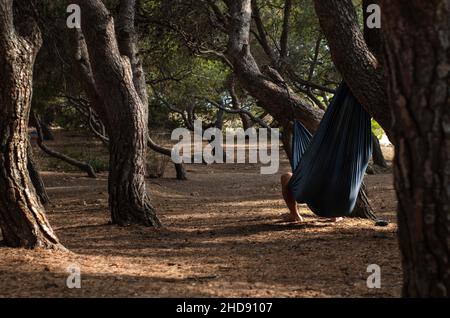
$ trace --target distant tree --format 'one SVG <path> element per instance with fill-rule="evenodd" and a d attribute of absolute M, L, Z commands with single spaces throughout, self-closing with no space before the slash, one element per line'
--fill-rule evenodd
<path fill-rule="evenodd" d="M 81 29 L 77 38 L 78 50 L 78 60 L 83 78 L 84 86 L 93 107 L 105 125 L 109 139 L 109 148 L 110 154 L 108 188 L 109 192 L 109 205 L 113 223 L 119 225 L 138 224 L 159 227 L 161 224 L 151 203 L 146 189 L 145 178 L 145 166 L 148 134 L 147 119 L 147 109 L 140 97 L 140 89 L 145 89 L 138 83 L 141 79 L 135 74 L 140 70 L 136 67 L 135 52 L 130 52 L 130 57 L 122 56 L 119 46 L 125 50 L 123 41 L 119 43 L 117 39 L 114 21 L 111 14 L 100 0 L 76 0 L 75 2 L 81 7 L 82 13 Z"/>
<path fill-rule="evenodd" d="M 149 100 L 147 84 L 142 58 L 140 56 L 138 45 L 138 35 L 135 28 L 136 4 L 136 0 L 119 0 L 119 12 L 116 25 L 118 26 L 116 31 L 120 53 L 125 56 L 130 60 L 133 77 L 133 83 L 145 110 L 145 115 L 148 120 L 149 116 Z M 155 143 L 149 136 L 148 139 L 148 145 L 150 149 L 167 156 L 171 156 L 171 151 Z M 187 179 L 186 172 L 182 164 L 175 164 L 176 176 L 178 180 L 183 180 Z"/>

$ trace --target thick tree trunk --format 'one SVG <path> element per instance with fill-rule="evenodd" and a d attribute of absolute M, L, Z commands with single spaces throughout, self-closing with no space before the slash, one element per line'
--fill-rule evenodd
<path fill-rule="evenodd" d="M 351 0 L 315 0 L 315 9 L 323 32 L 327 39 L 333 61 L 342 76 L 351 89 L 353 93 L 362 105 L 375 119 L 382 127 L 391 140 L 392 115 L 388 106 L 383 65 L 382 61 L 378 61 L 376 57 L 377 51 L 372 52 L 364 39 L 364 35 L 360 29 L 355 9 Z M 376 42 L 370 42 L 372 46 L 377 46 Z M 374 2 L 373 0 L 364 3 Z M 371 39 L 376 39 L 375 35 Z"/>
<path fill-rule="evenodd" d="M 135 29 L 135 20 L 136 0 L 120 0 L 119 5 L 119 12 L 116 24 L 117 39 L 119 50 L 121 55 L 128 57 L 131 65 L 133 84 L 141 100 L 146 112 L 145 120 L 148 120 L 148 96 L 146 79 L 142 61 L 139 56 L 139 51 L 137 43 L 137 35 Z"/>
<path fill-rule="evenodd" d="M 28 118 L 31 104 L 33 69 L 35 58 L 41 44 L 41 38 L 36 26 L 31 26 L 26 38 L 15 32 L 13 20 L 13 1 L 7 0 L 0 0 L 0 140 L 0 226 L 5 243 L 9 246 L 32 248 L 38 247 L 51 248 L 62 248 L 46 218 L 44 209 L 39 200 L 33 188 L 27 169 L 28 123 Z"/>
<path fill-rule="evenodd" d="M 385 77 L 385 69 L 384 46 L 384 39 L 382 29 L 372 28 L 372 29 L 367 26 L 367 23 L 364 23 L 364 39 L 366 43 L 368 48 L 375 57 L 379 66 L 379 68 L 383 73 Z M 373 153 L 372 158 L 374 164 L 384 168 L 386 168 L 387 164 L 383 155 L 378 138 L 372 133 Z M 380 0 L 363 0 L 363 6 L 362 4 L 364 22 L 368 20 L 369 14 L 367 11 L 368 6 L 375 4 L 379 6 Z M 383 83 L 386 79 L 384 76 Z"/>
<path fill-rule="evenodd" d="M 112 220 L 114 224 L 122 225 L 137 224 L 151 225 L 157 227 L 161 225 L 157 217 L 154 209 L 146 192 L 145 177 L 145 154 L 143 151 L 145 142 L 141 140 L 137 143 L 129 143 L 130 136 L 127 134 L 110 135 L 110 166 L 108 183 L 109 193 L 109 203 L 111 211 Z M 123 127 L 117 131 L 131 131 L 129 128 Z"/>
<path fill-rule="evenodd" d="M 449 186 L 450 174 L 450 65 L 449 41 L 450 37 L 450 1 L 446 0 L 396 0 L 382 0 L 382 9 L 385 34 L 389 83 L 389 101 L 394 113 L 394 127 L 393 134 L 396 142 L 394 170 L 395 184 L 398 200 L 398 218 L 400 245 L 403 258 L 404 281 L 403 295 L 407 297 L 450 297 L 450 231 L 450 190 Z"/>
<path fill-rule="evenodd" d="M 34 158 L 31 144 L 28 141 L 27 152 L 27 169 L 31 180 L 37 195 L 40 199 L 41 203 L 45 205 L 46 204 L 50 201 L 43 181 L 40 174 L 35 161 Z"/>
<path fill-rule="evenodd" d="M 147 129 L 147 108 L 143 103 L 133 83 L 133 73 L 129 58 L 121 56 L 116 38 L 114 22 L 111 15 L 100 0 L 77 0 L 76 3 L 82 8 L 82 31 L 85 37 L 88 56 L 81 56 L 81 62 L 85 71 L 89 95 L 93 106 L 108 130 L 110 143 L 109 201 L 113 223 L 121 225 L 136 224 L 159 227 L 161 225 L 152 206 L 146 189 L 145 178 L 145 163 L 148 133 Z"/>

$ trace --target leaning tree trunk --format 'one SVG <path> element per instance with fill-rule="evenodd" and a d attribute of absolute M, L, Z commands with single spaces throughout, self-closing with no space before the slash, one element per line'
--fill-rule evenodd
<path fill-rule="evenodd" d="M 28 123 L 28 118 L 31 104 L 33 69 L 35 58 L 41 44 L 41 36 L 35 25 L 31 26 L 26 38 L 20 35 L 14 29 L 12 1 L 8 0 L 0 0 L 0 140 L 0 226 L 5 243 L 9 246 L 32 248 L 38 247 L 53 248 L 61 248 L 58 240 L 46 218 L 44 209 L 39 200 L 33 188 L 27 169 Z"/>
<path fill-rule="evenodd" d="M 379 49 L 377 40 L 381 34 L 372 34 L 377 31 L 370 32 L 371 34 L 366 30 L 366 41 L 364 35 L 360 28 L 355 8 L 351 0 L 315 0 L 315 10 L 319 20 L 321 28 L 327 39 L 333 61 L 345 81 L 349 86 L 352 92 L 365 109 L 369 112 L 382 127 L 390 139 L 392 138 L 391 132 L 392 120 L 392 116 L 387 101 L 387 95 L 385 85 L 385 74 L 383 66 L 383 61 L 378 61 L 377 56 Z M 377 1 L 369 0 L 365 0 L 364 5 Z"/>
<path fill-rule="evenodd" d="M 81 51 L 84 46 L 88 50 L 80 60 L 85 71 L 86 81 L 91 88 L 87 89 L 93 106 L 105 125 L 110 139 L 110 166 L 108 186 L 109 190 L 109 202 L 113 224 L 119 225 L 138 224 L 159 227 L 161 224 L 151 203 L 146 189 L 145 178 L 145 164 L 148 132 L 147 123 L 147 110 L 137 92 L 133 80 L 133 74 L 129 58 L 121 56 L 116 38 L 114 22 L 112 17 L 102 2 L 98 0 L 78 0 L 74 2 L 82 8 L 82 32 L 85 38 L 85 46 L 81 45 Z"/>
<path fill-rule="evenodd" d="M 96 174 L 93 168 L 90 164 L 83 162 L 77 160 L 68 156 L 51 149 L 44 144 L 44 138 L 42 129 L 40 121 L 36 114 L 31 110 L 31 114 L 32 124 L 35 126 L 37 134 L 37 143 L 40 149 L 48 155 L 55 158 L 60 160 L 81 170 L 87 173 L 90 178 L 97 178 Z"/>
<path fill-rule="evenodd" d="M 395 160 L 394 167 L 395 186 L 398 199 L 398 218 L 400 247 L 402 254 L 404 276 L 403 295 L 407 297 L 450 297 L 450 231 L 450 187 L 450 57 L 449 49 L 450 29 L 450 0 L 419 0 L 399 1 L 383 0 L 382 5 L 385 34 L 389 83 L 389 99 L 394 115 Z"/>

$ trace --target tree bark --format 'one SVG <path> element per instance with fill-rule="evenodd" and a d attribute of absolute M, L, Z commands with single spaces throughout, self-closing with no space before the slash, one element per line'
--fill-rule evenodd
<path fill-rule="evenodd" d="M 13 19 L 13 0 L 0 0 L 0 141 L 0 226 L 6 246 L 32 248 L 40 247 L 49 248 L 62 248 L 45 215 L 45 211 L 33 188 L 27 169 L 28 123 L 32 92 L 33 69 L 35 58 L 42 42 L 40 33 L 34 23 L 30 23 L 26 34 L 18 34 L 15 29 Z"/>
<path fill-rule="evenodd" d="M 375 57 L 379 66 L 380 71 L 385 72 L 384 42 L 383 28 L 368 28 L 367 23 L 364 23 L 363 32 L 363 36 L 369 50 Z M 368 6 L 373 5 L 380 5 L 380 0 L 363 0 L 362 4 L 363 14 L 363 18 L 364 22 L 366 22 L 369 17 L 369 12 L 367 12 Z M 386 84 L 384 87 L 386 88 Z"/>
<path fill-rule="evenodd" d="M 369 48 L 360 29 L 355 9 L 351 0 L 331 0 L 327 1 L 315 0 L 315 8 L 320 24 L 322 30 L 328 41 L 330 48 L 333 61 L 345 81 L 350 87 L 352 92 L 361 104 L 382 127 L 385 131 L 388 137 L 392 140 L 392 116 L 390 108 L 388 107 L 383 64 L 377 60 L 376 55 Z"/>
<path fill-rule="evenodd" d="M 383 19 L 386 41 L 387 62 L 389 82 L 389 102 L 394 114 L 394 125 L 395 153 L 394 172 L 395 186 L 398 199 L 398 219 L 400 246 L 402 254 L 404 276 L 403 295 L 407 297 L 450 297 L 450 291 L 450 231 L 450 190 L 449 186 L 450 174 L 450 107 L 449 103 L 450 63 L 449 43 L 450 35 L 450 0 L 431 0 L 427 1 L 415 0 L 382 0 Z"/>
<path fill-rule="evenodd" d="M 86 43 L 88 57 L 84 56 L 81 61 L 87 74 L 87 81 L 91 88 L 90 98 L 94 98 L 92 105 L 106 126 L 110 142 L 110 165 L 108 185 L 109 189 L 109 202 L 113 223 L 120 225 L 139 224 L 157 227 L 161 226 L 146 189 L 145 178 L 145 164 L 148 132 L 147 123 L 147 110 L 137 92 L 133 80 L 133 73 L 130 59 L 121 55 L 116 37 L 114 22 L 111 15 L 100 0 L 78 0 L 74 2 L 82 8 L 82 30 Z"/>

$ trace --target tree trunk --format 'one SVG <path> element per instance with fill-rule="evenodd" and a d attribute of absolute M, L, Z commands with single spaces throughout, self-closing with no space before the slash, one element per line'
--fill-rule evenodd
<path fill-rule="evenodd" d="M 380 70 L 385 74 L 385 68 L 384 45 L 384 39 L 383 28 L 369 28 L 366 23 L 364 23 L 363 32 L 363 36 L 369 50 L 375 57 L 379 66 Z M 380 5 L 380 0 L 363 0 L 362 4 L 363 16 L 363 21 L 366 22 L 370 14 L 367 10 L 368 6 L 373 5 Z"/>
<path fill-rule="evenodd" d="M 355 207 L 350 216 L 351 217 L 359 218 L 363 218 L 372 220 L 376 220 L 377 219 L 371 206 L 367 195 L 367 190 L 365 184 L 363 183 L 361 187 Z"/>
<path fill-rule="evenodd" d="M 133 72 L 130 59 L 121 55 L 116 37 L 114 22 L 111 15 L 100 0 L 77 0 L 76 3 L 82 8 L 82 31 L 85 38 L 87 51 L 80 61 L 85 71 L 89 94 L 93 106 L 107 128 L 110 144 L 109 199 L 111 213 L 113 223 L 118 225 L 139 224 L 157 227 L 162 226 L 152 206 L 146 189 L 145 178 L 145 164 L 148 132 L 147 123 L 147 109 L 140 97 L 133 82 Z"/>
<path fill-rule="evenodd" d="M 147 121 L 148 119 L 149 108 L 146 78 L 141 59 L 139 57 L 137 42 L 137 35 L 135 29 L 135 20 L 136 0 L 121 0 L 119 8 L 119 17 L 117 21 L 117 35 L 119 47 L 121 54 L 128 57 L 131 63 L 133 75 L 133 83 L 145 109 Z M 149 137 L 148 139 L 150 148 L 155 151 L 168 156 L 171 157 L 171 152 L 158 145 Z M 177 180 L 187 180 L 186 172 L 182 164 L 174 164 Z"/>
<path fill-rule="evenodd" d="M 235 76 L 232 75 L 228 78 L 228 82 L 229 92 L 231 96 L 233 109 L 237 110 L 241 109 L 241 104 L 240 99 L 236 91 L 236 83 Z M 241 120 L 242 124 L 242 127 L 244 131 L 252 127 L 252 123 L 250 117 L 246 114 L 239 112 L 239 116 Z"/>
<path fill-rule="evenodd" d="M 167 148 L 164 147 L 157 144 L 149 137 L 148 138 L 148 145 L 150 149 L 156 152 L 169 157 L 170 159 L 171 157 L 171 149 Z M 183 164 L 181 163 L 174 163 L 174 166 L 176 174 L 176 179 L 179 180 L 187 180 L 187 174 Z"/>
<path fill-rule="evenodd" d="M 129 132 L 133 131 L 127 126 L 117 129 L 123 133 L 121 134 L 110 135 L 110 166 L 108 183 L 109 195 L 109 203 L 111 211 L 112 222 L 119 225 L 140 224 L 158 227 L 162 225 L 156 216 L 155 210 L 151 204 L 145 188 L 145 156 L 143 152 L 145 142 L 142 140 L 136 143 L 128 142 L 133 139 Z M 141 126 L 140 129 L 145 129 Z"/>
<path fill-rule="evenodd" d="M 252 9 L 251 0 L 226 0 L 231 18 L 231 25 L 229 29 L 229 36 L 227 53 L 227 57 L 233 65 L 233 70 L 242 87 L 248 91 L 260 104 L 266 110 L 280 123 L 284 125 L 295 118 L 302 122 L 306 128 L 313 132 L 317 129 L 319 122 L 323 115 L 323 111 L 314 107 L 307 100 L 303 99 L 290 89 L 285 81 L 277 71 L 269 67 L 260 68 L 250 51 L 250 30 L 252 18 Z"/>
<path fill-rule="evenodd" d="M 46 107 L 43 113 L 41 125 L 42 126 L 43 138 L 44 141 L 53 141 L 54 139 L 54 135 L 51 129 L 51 124 L 55 121 L 56 117 L 56 109 L 54 105 L 52 105 Z"/>
<path fill-rule="evenodd" d="M 372 133 L 372 138 L 373 152 L 372 156 L 373 162 L 374 164 L 384 168 L 388 167 L 386 162 L 383 154 L 381 148 L 378 138 Z"/>
<path fill-rule="evenodd" d="M 351 0 L 315 0 L 315 8 L 320 24 L 322 30 L 327 39 L 333 61 L 345 81 L 350 87 L 352 92 L 365 109 L 369 112 L 382 127 L 385 131 L 389 138 L 391 138 L 392 117 L 391 112 L 388 106 L 383 63 L 377 60 L 376 53 L 372 52 L 365 41 L 363 32 L 361 32 L 355 9 Z M 375 42 L 371 45 L 376 46 Z"/>
<path fill-rule="evenodd" d="M 19 35 L 14 28 L 13 15 L 13 1 L 7 0 L 0 0 L 0 140 L 0 226 L 4 241 L 9 246 L 31 248 L 41 247 L 48 248 L 62 248 L 47 220 L 44 209 L 35 192 L 29 190 L 33 188 L 27 169 L 28 123 L 28 118 L 31 105 L 33 69 L 35 57 L 42 43 L 40 33 L 34 23 L 30 24 L 26 37 Z"/>
<path fill-rule="evenodd" d="M 44 141 L 49 141 L 54 140 L 54 136 L 49 126 L 46 122 L 41 122 L 41 126 L 42 130 L 43 138 Z"/>
<path fill-rule="evenodd" d="M 383 0 L 382 4 L 386 46 L 389 83 L 389 101 L 394 113 L 395 160 L 394 165 L 395 186 L 398 199 L 398 219 L 400 246 L 402 254 L 404 276 L 403 295 L 407 297 L 450 297 L 450 231 L 450 190 L 449 186 L 450 174 L 450 86 L 450 57 L 449 50 L 450 28 L 450 0 L 417 0 L 401 1 Z"/>
<path fill-rule="evenodd" d="M 31 144 L 28 141 L 27 152 L 27 169 L 31 180 L 35 190 L 42 204 L 46 205 L 50 201 L 43 181 L 37 167 L 37 164 L 35 163 Z"/>
<path fill-rule="evenodd" d="M 174 164 L 176 172 L 176 176 L 177 180 L 187 180 L 186 172 L 184 166 L 181 164 Z"/>

